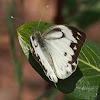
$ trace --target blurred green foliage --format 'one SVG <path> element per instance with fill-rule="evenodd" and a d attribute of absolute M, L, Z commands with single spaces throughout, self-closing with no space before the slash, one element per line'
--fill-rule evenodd
<path fill-rule="evenodd" d="M 79 27 L 82 29 L 86 28 L 92 24 L 93 24 L 98 21 L 100 20 L 100 0 L 90 0 L 92 1 L 88 0 L 64 0 L 64 6 L 63 4 L 62 14 L 64 19 L 64 23 L 65 23 Z"/>

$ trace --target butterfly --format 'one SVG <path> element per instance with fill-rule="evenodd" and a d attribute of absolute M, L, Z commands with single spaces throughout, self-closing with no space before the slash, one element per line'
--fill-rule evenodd
<path fill-rule="evenodd" d="M 40 31 L 35 31 L 33 35 L 30 36 L 30 45 L 31 49 L 30 50 L 32 54 L 36 60 L 41 66 L 45 74 L 49 79 L 49 80 L 55 82 L 53 83 L 57 83 L 59 79 L 65 79 L 67 78 L 76 70 L 78 62 L 77 59 L 81 50 L 82 47 L 85 41 L 86 37 L 85 33 L 79 29 L 76 28 L 68 25 L 54 25 L 49 28 L 41 35 Z"/>

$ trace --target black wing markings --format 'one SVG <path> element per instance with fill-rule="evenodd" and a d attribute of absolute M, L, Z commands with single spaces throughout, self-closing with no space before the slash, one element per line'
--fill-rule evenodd
<path fill-rule="evenodd" d="M 32 55 L 35 59 L 40 65 L 44 71 L 45 73 L 46 75 L 47 73 L 47 69 L 45 69 L 44 65 L 41 63 L 39 55 L 36 56 L 36 54 L 31 42 L 30 40 L 30 42 L 31 50 L 30 48 Z"/>

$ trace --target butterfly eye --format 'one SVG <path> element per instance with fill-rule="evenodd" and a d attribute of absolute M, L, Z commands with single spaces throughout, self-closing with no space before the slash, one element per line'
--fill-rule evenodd
<path fill-rule="evenodd" d="M 34 37 L 33 35 L 32 38 L 33 42 L 35 38 Z"/>

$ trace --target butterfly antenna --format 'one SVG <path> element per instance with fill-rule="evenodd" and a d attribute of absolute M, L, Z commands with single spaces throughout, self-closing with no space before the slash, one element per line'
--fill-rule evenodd
<path fill-rule="evenodd" d="M 25 24 L 25 23 L 21 20 L 13 16 L 11 16 L 11 19 L 14 19 L 24 24 Z M 30 37 L 30 35 L 28 35 L 24 34 L 24 36 Z M 30 25 L 27 25 L 26 23 L 26 25 L 30 27 L 31 29 Z"/>
<path fill-rule="evenodd" d="M 42 15 L 36 28 L 34 31 L 38 30 L 39 24 L 40 26 L 41 21 L 43 18 L 43 17 L 47 10 L 49 6 L 46 6 L 46 8 L 42 14 Z"/>
<path fill-rule="evenodd" d="M 14 19 L 24 24 L 26 24 L 24 22 L 17 18 L 13 16 L 11 16 L 11 19 Z"/>

